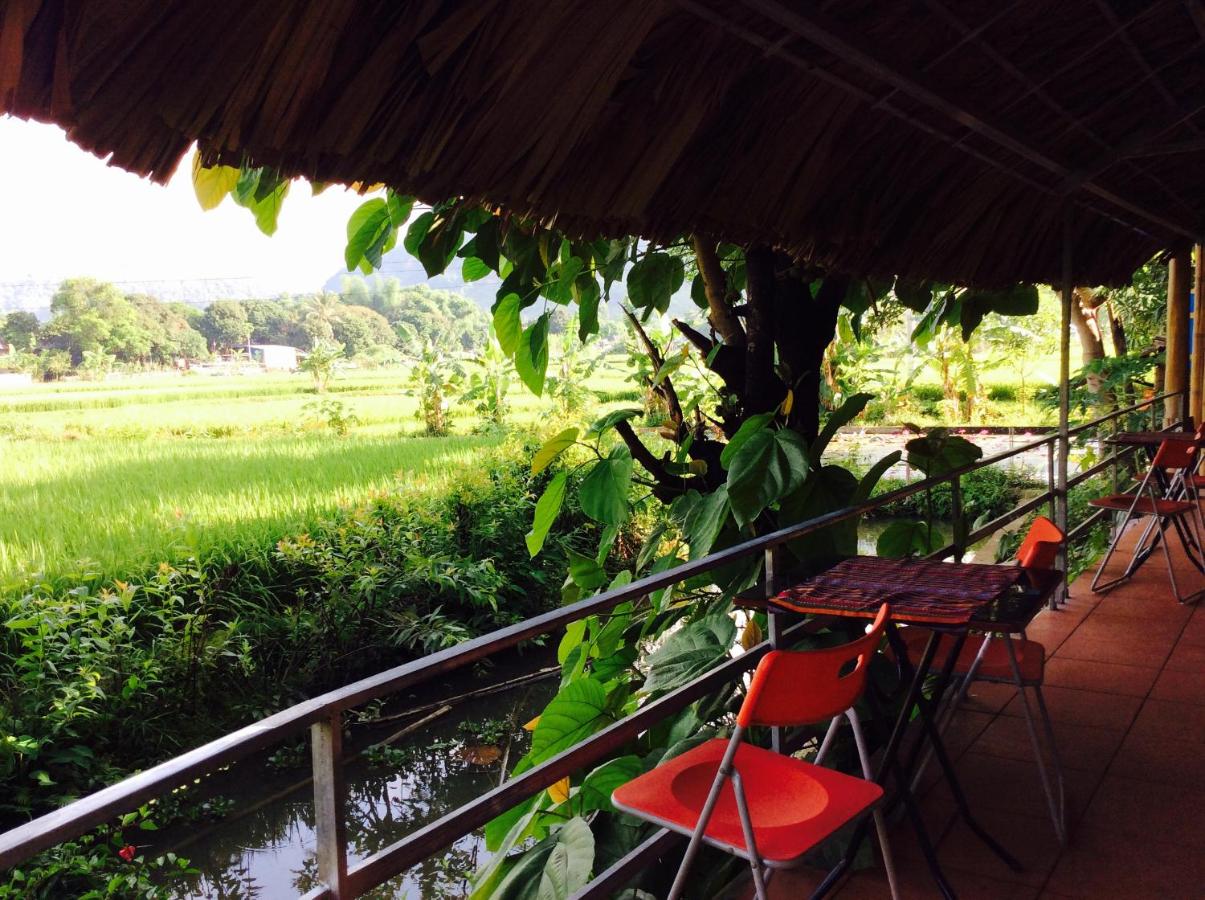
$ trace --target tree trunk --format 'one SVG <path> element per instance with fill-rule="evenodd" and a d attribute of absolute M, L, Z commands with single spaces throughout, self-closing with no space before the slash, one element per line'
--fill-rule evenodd
<path fill-rule="evenodd" d="M 1083 288 L 1075 288 L 1072 293 L 1071 318 L 1081 344 L 1082 366 L 1086 367 L 1105 358 L 1105 349 L 1090 291 Z M 1090 373 L 1087 377 L 1087 390 L 1093 394 L 1099 394 L 1102 376 Z"/>

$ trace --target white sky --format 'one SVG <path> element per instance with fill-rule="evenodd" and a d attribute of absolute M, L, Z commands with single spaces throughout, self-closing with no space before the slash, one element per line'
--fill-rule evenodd
<path fill-rule="evenodd" d="M 0 282 L 57 281 L 67 277 L 88 275 L 111 281 L 223 278 L 250 278 L 269 291 L 317 291 L 329 276 L 342 269 L 347 217 L 363 199 L 334 186 L 315 198 L 305 183 L 294 183 L 284 204 L 276 234 L 270 238 L 259 232 L 250 213 L 228 198 L 216 209 L 205 213 L 196 201 L 191 182 L 191 155 L 165 188 L 111 166 L 69 142 L 59 128 L 0 116 Z"/>

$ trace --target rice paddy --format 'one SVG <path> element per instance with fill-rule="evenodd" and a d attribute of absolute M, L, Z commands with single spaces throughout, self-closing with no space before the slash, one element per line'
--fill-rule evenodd
<path fill-rule="evenodd" d="M 440 490 L 454 471 L 473 466 L 475 455 L 505 439 L 499 434 L 473 435 L 478 416 L 467 405 L 453 406 L 453 435 L 441 438 L 420 437 L 415 400 L 407 391 L 404 371 L 340 376 L 322 399 L 340 402 L 353 420 L 347 435 L 339 436 L 314 408 L 316 397 L 307 376 L 149 376 L 124 382 L 34 386 L 0 393 L 0 586 L 13 586 L 40 572 L 52 577 L 100 575 L 119 578 L 160 561 L 225 554 L 234 560 L 269 552 L 280 537 L 304 528 L 308 521 L 379 491 L 427 492 Z M 513 389 L 511 423 L 540 428 L 551 413 L 550 402 Z M 623 381 L 602 376 L 592 386 L 621 390 Z"/>

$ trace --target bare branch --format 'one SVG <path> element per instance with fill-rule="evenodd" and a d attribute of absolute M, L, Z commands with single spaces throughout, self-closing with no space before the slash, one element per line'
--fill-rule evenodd
<path fill-rule="evenodd" d="M 692 235 L 692 241 L 699 269 L 702 276 L 709 309 L 709 322 L 726 344 L 736 347 L 744 347 L 747 335 L 727 302 L 727 279 L 717 253 L 715 244 L 697 235 Z"/>
<path fill-rule="evenodd" d="M 675 423 L 677 435 L 681 436 L 685 423 L 685 417 L 676 391 L 668 374 L 659 384 L 649 386 L 665 399 L 671 419 Z M 631 323 L 638 337 L 642 343 L 653 364 L 655 373 L 664 365 L 664 358 L 656 344 L 650 339 L 635 314 L 626 307 L 622 308 Z"/>

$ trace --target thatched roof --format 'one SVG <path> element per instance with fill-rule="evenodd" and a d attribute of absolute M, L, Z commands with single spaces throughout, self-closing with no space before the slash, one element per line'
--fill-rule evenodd
<path fill-rule="evenodd" d="M 1156 251 L 1200 234 L 1205 207 L 1205 16 L 1198 0 L 941 0 L 790 3 L 773 0 L 113 0 L 0 0 L 0 111 L 61 124 L 75 142 L 126 169 L 165 181 L 194 140 L 208 159 L 248 159 L 322 182 L 382 181 L 428 201 L 470 195 L 588 233 L 635 232 L 657 239 L 693 229 L 736 241 L 762 240 L 840 269 L 935 277 L 978 284 L 1059 279 L 1064 202 L 1072 201 L 1077 277 L 1081 283 L 1117 282 Z"/>

